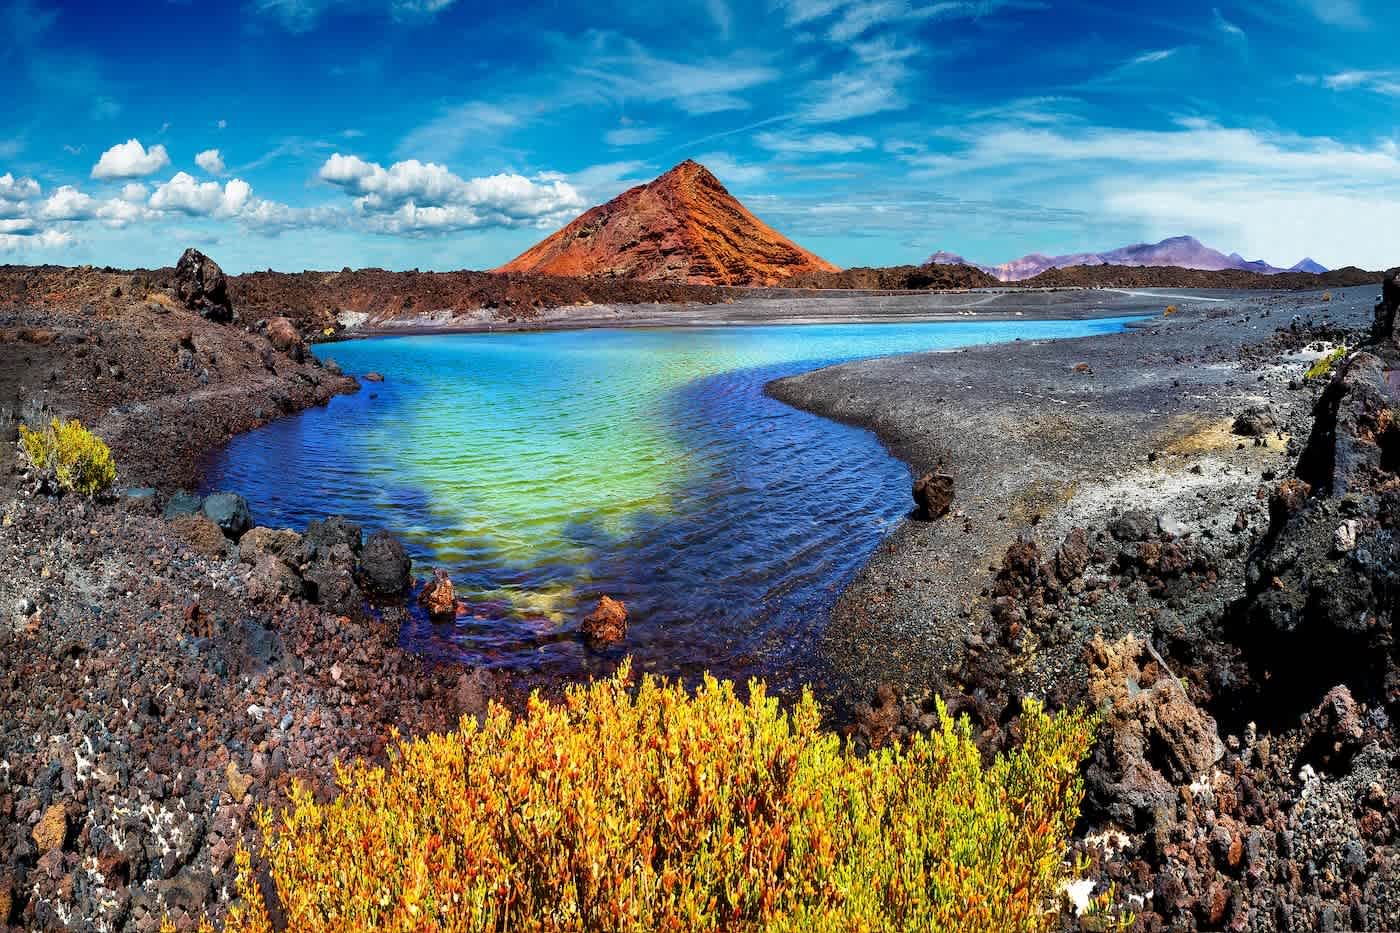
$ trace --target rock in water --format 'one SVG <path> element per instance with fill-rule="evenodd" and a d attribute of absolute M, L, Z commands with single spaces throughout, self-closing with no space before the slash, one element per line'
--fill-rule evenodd
<path fill-rule="evenodd" d="M 251 513 L 247 501 L 239 494 L 228 492 L 217 492 L 205 498 L 202 507 L 203 514 L 216 524 L 226 537 L 236 541 L 253 525 Z"/>
<path fill-rule="evenodd" d="M 917 506 L 916 517 L 928 521 L 935 520 L 948 512 L 954 495 L 954 478 L 947 473 L 931 472 L 920 477 L 913 485 L 913 497 Z"/>
<path fill-rule="evenodd" d="M 372 533 L 365 543 L 361 557 L 361 566 L 369 591 L 381 595 L 394 595 L 402 592 L 410 583 L 411 562 L 403 545 L 394 535 L 384 530 Z"/>
<path fill-rule="evenodd" d="M 358 556 L 362 550 L 363 538 L 361 527 L 346 520 L 344 516 L 335 515 L 322 520 L 313 520 L 308 523 L 304 536 L 304 540 L 313 557 L 317 559 L 328 559 L 336 545 L 344 545 L 352 556 Z"/>
<path fill-rule="evenodd" d="M 625 604 L 604 594 L 600 599 L 593 612 L 586 616 L 582 623 L 581 630 L 590 644 L 596 647 L 610 645 L 622 640 L 625 635 L 628 618 Z"/>
<path fill-rule="evenodd" d="M 434 568 L 432 578 L 426 582 L 417 599 L 419 605 L 426 609 L 430 616 L 436 619 L 455 617 L 455 601 L 453 584 L 447 573 L 439 568 Z"/>
<path fill-rule="evenodd" d="M 174 284 L 177 297 L 188 308 L 215 322 L 226 323 L 232 320 L 233 312 L 227 289 L 227 283 L 224 273 L 217 263 L 194 248 L 189 248 L 182 255 L 176 267 Z"/>
<path fill-rule="evenodd" d="M 285 317 L 276 317 L 267 322 L 266 334 L 269 341 L 275 349 L 287 355 L 297 362 L 304 361 L 306 351 L 305 344 L 300 334 L 290 320 Z"/>

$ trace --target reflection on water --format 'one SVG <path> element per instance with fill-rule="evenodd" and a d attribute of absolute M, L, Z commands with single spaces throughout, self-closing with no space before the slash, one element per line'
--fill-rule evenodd
<path fill-rule="evenodd" d="M 387 527 L 404 537 L 419 567 L 443 565 L 475 611 L 449 627 L 419 621 L 402 636 L 415 651 L 552 675 L 604 669 L 617 659 L 587 651 L 574 631 L 593 600 L 604 592 L 626 601 L 633 621 L 624 649 L 645 669 L 692 675 L 705 668 L 727 676 L 812 677 L 810 650 L 835 595 L 909 506 L 909 474 L 870 434 L 792 409 L 762 394 L 766 381 L 841 360 L 1008 340 L 1075 336 L 1121 329 L 1125 319 L 1093 321 L 787 326 L 435 336 L 367 340 L 317 348 L 352 373 L 381 372 L 386 381 L 234 440 L 207 464 L 206 486 L 237 489 L 249 498 L 259 523 L 302 527 L 308 519 L 340 512 L 370 528 Z"/>

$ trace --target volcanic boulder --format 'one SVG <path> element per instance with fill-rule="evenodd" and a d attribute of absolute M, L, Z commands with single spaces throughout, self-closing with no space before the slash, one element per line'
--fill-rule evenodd
<path fill-rule="evenodd" d="M 306 351 L 305 344 L 299 332 L 288 318 L 279 316 L 268 321 L 266 333 L 269 341 L 275 349 L 286 354 L 297 362 L 304 361 Z"/>
<path fill-rule="evenodd" d="M 628 619 L 625 604 L 604 594 L 599 600 L 593 612 L 586 616 L 582 623 L 581 630 L 592 647 L 602 647 L 621 641 L 625 635 Z"/>
<path fill-rule="evenodd" d="M 186 307 L 215 322 L 226 323 L 233 319 L 233 311 L 227 288 L 227 279 L 217 263 L 196 249 L 190 247 L 182 255 L 175 269 L 174 284 L 176 296 Z"/>
<path fill-rule="evenodd" d="M 688 159 L 648 184 L 636 186 L 606 204 L 593 208 L 496 271 L 717 285 L 772 285 L 800 272 L 837 271 L 836 267 L 793 243 L 752 215 L 705 167 Z"/>
<path fill-rule="evenodd" d="M 427 581 L 417 597 L 418 604 L 424 608 L 433 619 L 451 619 L 455 614 L 456 608 L 453 583 L 447 573 L 440 568 L 434 568 L 432 577 Z"/>
<path fill-rule="evenodd" d="M 384 530 L 379 530 L 370 535 L 365 543 L 361 557 L 361 567 L 368 589 L 373 593 L 381 595 L 393 595 L 402 592 L 410 583 L 411 562 L 403 545 L 393 534 Z"/>
<path fill-rule="evenodd" d="M 954 495 L 954 480 L 951 475 L 940 472 L 930 472 L 920 477 L 913 485 L 913 497 L 917 507 L 916 516 L 922 520 L 932 521 L 946 514 L 950 508 Z"/>

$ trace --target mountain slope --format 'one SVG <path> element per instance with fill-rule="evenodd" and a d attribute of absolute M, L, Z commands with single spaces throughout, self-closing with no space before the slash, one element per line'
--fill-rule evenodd
<path fill-rule="evenodd" d="M 838 268 L 783 237 L 748 211 L 704 166 L 688 159 L 648 184 L 632 188 L 605 204 L 593 208 L 494 272 L 533 272 L 561 276 L 593 276 L 712 285 L 772 285 L 801 272 L 834 271 Z"/>
<path fill-rule="evenodd" d="M 1323 272 L 1325 268 L 1307 258 L 1287 271 L 1260 260 L 1246 260 L 1237 253 L 1226 254 L 1206 246 L 1191 236 L 1177 236 L 1152 244 L 1141 243 L 1102 252 L 1049 256 L 1037 253 L 995 266 L 977 265 L 1003 282 L 1026 280 L 1052 269 L 1080 266 L 1108 265 L 1134 267 L 1176 267 L 1203 271 L 1236 270 L 1273 274 L 1290 271 Z M 962 263 L 967 262 L 954 254 L 939 252 L 930 257 L 929 264 Z"/>

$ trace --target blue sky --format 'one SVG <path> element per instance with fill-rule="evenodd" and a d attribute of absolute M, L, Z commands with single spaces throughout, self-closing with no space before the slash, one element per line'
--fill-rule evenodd
<path fill-rule="evenodd" d="M 272 0 L 98 4 L 0 0 L 0 67 L 10 91 L 0 96 L 0 262 L 170 265 L 185 245 L 201 246 L 228 269 L 487 268 L 503 262 L 581 211 L 690 157 L 705 162 L 757 215 L 838 265 L 917 263 L 940 248 L 992 263 L 1028 253 L 1096 250 L 1188 232 L 1217 247 L 1288 266 L 1307 254 L 1330 266 L 1400 264 L 1400 13 L 1392 0 L 1260 0 L 1140 5 L 1109 0 L 694 0 L 684 3 L 473 3 L 468 0 Z"/>

